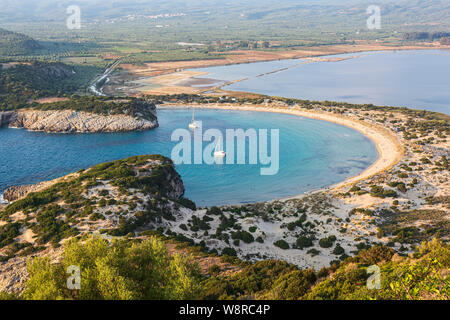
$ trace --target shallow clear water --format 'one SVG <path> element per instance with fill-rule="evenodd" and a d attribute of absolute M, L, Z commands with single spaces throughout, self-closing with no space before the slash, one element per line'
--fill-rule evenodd
<path fill-rule="evenodd" d="M 316 62 L 299 65 L 304 59 L 274 61 L 205 68 L 195 70 L 208 72 L 204 77 L 222 80 L 249 79 L 224 87 L 228 90 L 251 92 L 269 95 L 320 101 L 326 100 L 333 101 L 342 101 L 354 103 L 396 106 L 430 110 L 450 114 L 450 51 L 438 50 L 417 50 L 413 51 L 383 52 L 368 52 L 329 56 L 330 57 L 341 57 L 360 56 L 356 58 L 335 62 Z M 287 67 L 293 67 L 286 70 L 261 76 L 259 75 Z"/>
<path fill-rule="evenodd" d="M 222 130 L 235 128 L 280 129 L 280 168 L 278 174 L 271 176 L 260 176 L 260 165 L 181 165 L 176 167 L 183 179 L 186 189 L 186 196 L 201 206 L 255 202 L 268 200 L 295 195 L 342 181 L 361 172 L 377 159 L 378 153 L 372 141 L 353 129 L 327 122 L 283 114 L 258 112 L 217 110 L 196 110 L 196 119 L 203 122 L 204 129 L 215 128 Z M 136 155 L 159 153 L 169 157 L 176 142 L 170 142 L 171 133 L 178 128 L 186 128 L 191 119 L 191 111 L 187 109 L 158 110 L 160 127 L 154 130 L 142 132 L 103 134 L 52 134 L 7 128 L 0 129 L 0 191 L 12 185 L 28 184 L 51 179 L 100 163 Z"/>

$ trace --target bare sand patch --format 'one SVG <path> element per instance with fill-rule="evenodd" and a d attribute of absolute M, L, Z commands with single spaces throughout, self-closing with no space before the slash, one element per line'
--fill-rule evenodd
<path fill-rule="evenodd" d="M 18 238 L 17 236 L 17 241 L 20 242 L 27 242 L 33 244 L 34 244 L 35 240 L 34 238 L 35 236 L 34 232 L 30 229 L 28 227 Z"/>
<path fill-rule="evenodd" d="M 10 62 L 6 63 L 1 63 L 0 65 L 1 65 L 3 70 L 7 70 L 7 69 L 15 67 L 15 66 L 23 64 L 24 65 L 31 65 L 31 63 L 27 62 Z"/>
<path fill-rule="evenodd" d="M 35 99 L 30 101 L 32 104 L 32 102 L 36 102 L 41 104 L 48 103 L 60 102 L 64 101 L 68 101 L 70 99 L 66 97 L 49 97 L 47 98 L 43 98 Z"/>

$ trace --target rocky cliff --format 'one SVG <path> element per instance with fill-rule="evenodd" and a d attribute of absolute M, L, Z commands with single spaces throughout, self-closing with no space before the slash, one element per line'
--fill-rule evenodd
<path fill-rule="evenodd" d="M 120 132 L 139 131 L 152 129 L 158 126 L 157 120 L 149 120 L 139 117 L 134 117 L 127 115 L 104 115 L 86 112 L 69 110 L 20 110 L 12 112 L 5 112 L 0 115 L 0 123 L 10 127 L 25 128 L 29 130 L 36 131 L 71 133 Z"/>
<path fill-rule="evenodd" d="M 22 198 L 32 192 L 38 192 L 46 188 L 59 181 L 61 179 L 57 179 L 50 181 L 46 181 L 35 184 L 27 185 L 16 186 L 12 186 L 5 190 L 3 194 L 3 199 L 9 202 L 12 202 Z"/>
<path fill-rule="evenodd" d="M 8 112 L 0 112 L 0 127 L 4 125 L 8 125 L 11 118 L 14 114 L 14 112 L 10 111 L 6 111 Z"/>
<path fill-rule="evenodd" d="M 5 190 L 3 195 L 3 199 L 9 202 L 11 202 L 21 198 L 25 196 L 34 189 L 34 185 L 25 185 L 23 186 L 13 186 Z"/>

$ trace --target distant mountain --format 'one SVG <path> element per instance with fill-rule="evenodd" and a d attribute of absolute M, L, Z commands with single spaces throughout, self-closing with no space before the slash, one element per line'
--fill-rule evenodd
<path fill-rule="evenodd" d="M 10 56 L 31 54 L 36 50 L 41 48 L 38 42 L 32 38 L 23 34 L 18 33 L 6 30 L 0 28 L 0 55 Z"/>
<path fill-rule="evenodd" d="M 65 47 L 66 51 L 73 51 L 75 45 L 85 45 L 90 41 L 96 44 L 114 42 L 113 46 L 117 46 L 117 41 L 139 43 L 152 42 L 154 51 L 166 47 L 168 43 L 187 42 L 207 42 L 213 40 L 254 40 L 281 41 L 284 46 L 306 41 L 322 44 L 340 43 L 345 40 L 399 39 L 404 32 L 448 32 L 450 28 L 450 6 L 448 0 L 379 0 L 375 3 L 371 0 L 283 0 L 279 1 L 267 0 L 171 0 L 167 1 L 153 0 L 117 0 L 113 1 L 95 0 L 20 0 L 1 0 L 0 24 L 17 32 L 23 32 L 41 40 L 41 45 L 51 54 L 62 47 L 54 45 L 55 41 L 71 44 Z M 381 21 L 381 29 L 375 31 L 367 28 L 368 10 L 369 5 L 376 5 L 380 7 Z M 80 6 L 81 29 L 68 30 L 66 22 L 70 15 L 67 10 L 73 4 Z M 95 46 L 89 44 L 87 51 Z"/>
<path fill-rule="evenodd" d="M 368 6 L 373 4 L 380 6 L 385 25 L 403 26 L 404 24 L 411 25 L 431 26 L 439 24 L 444 31 L 450 23 L 450 7 L 447 0 L 379 0 L 374 3 L 373 0 L 284 0 L 280 1 L 266 0 L 171 0 L 167 1 L 153 0 L 117 0 L 113 1 L 95 0 L 23 0 L 19 1 L 7 0 L 1 0 L 0 23 L 6 23 L 40 22 L 64 24 L 68 16 L 66 11 L 69 6 L 75 4 L 80 7 L 82 20 L 87 21 L 103 21 L 117 18 L 128 19 L 130 15 L 152 15 L 184 13 L 190 21 L 199 23 L 197 19 L 216 21 L 219 27 L 232 21 L 234 26 L 250 21 L 264 22 L 271 26 L 283 26 L 288 22 L 290 27 L 306 27 L 311 23 L 317 22 L 320 26 L 334 28 L 337 23 L 350 26 L 366 20 L 366 10 Z M 309 23 L 301 24 L 302 20 Z M 14 30 L 21 30 L 19 26 Z"/>

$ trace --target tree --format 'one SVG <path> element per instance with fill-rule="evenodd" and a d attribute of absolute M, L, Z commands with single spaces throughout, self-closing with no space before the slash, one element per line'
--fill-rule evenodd
<path fill-rule="evenodd" d="M 28 265 L 29 276 L 24 294 L 24 299 L 107 299 L 111 300 L 118 299 L 122 300 L 137 299 L 190 299 L 197 295 L 199 288 L 199 272 L 198 265 L 189 257 L 178 255 L 169 256 L 167 249 L 164 243 L 154 237 L 152 237 L 140 243 L 135 243 L 125 240 L 116 240 L 109 244 L 106 240 L 97 238 L 90 238 L 84 242 L 75 239 L 70 241 L 65 249 L 62 261 L 51 265 L 48 259 L 35 258 Z M 66 272 L 71 265 L 80 268 L 81 283 L 80 290 L 68 290 L 67 285 L 67 279 L 70 275 Z"/>
<path fill-rule="evenodd" d="M 296 242 L 296 246 L 297 248 L 302 250 L 305 248 L 307 248 L 313 246 L 313 242 L 311 238 L 309 237 L 304 236 L 300 236 L 297 240 Z"/>
<path fill-rule="evenodd" d="M 313 269 L 306 270 L 295 270 L 290 273 L 283 275 L 276 280 L 268 293 L 262 297 L 263 299 L 286 300 L 294 300 L 298 299 L 307 293 L 310 288 L 316 280 L 316 276 Z"/>
<path fill-rule="evenodd" d="M 23 294 L 23 298 L 30 300 L 61 300 L 65 298 L 63 288 L 61 268 L 51 264 L 49 259 L 38 257 L 27 263 L 27 270 L 30 275 L 30 277 L 26 283 L 26 288 Z"/>

